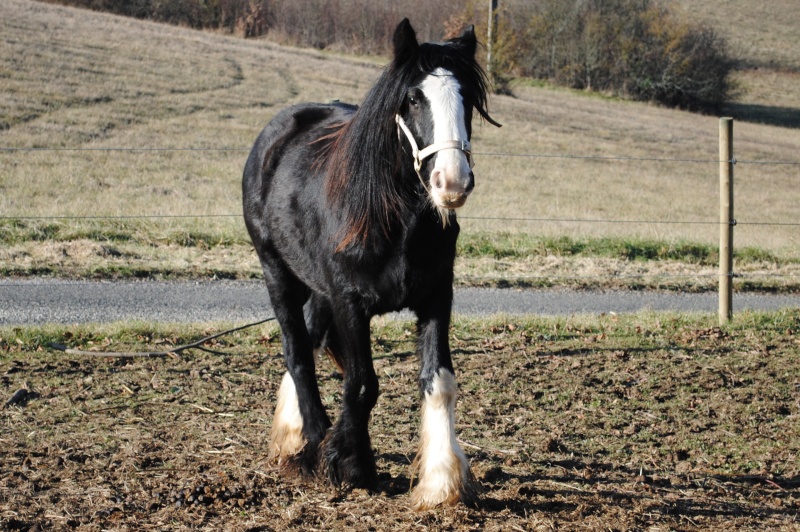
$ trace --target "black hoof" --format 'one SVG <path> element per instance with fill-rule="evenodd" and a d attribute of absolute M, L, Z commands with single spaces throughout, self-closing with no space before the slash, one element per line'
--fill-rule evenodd
<path fill-rule="evenodd" d="M 363 488 L 374 490 L 378 484 L 377 472 L 374 455 L 370 443 L 369 436 L 365 434 L 357 438 L 342 433 L 334 426 L 328 433 L 320 448 L 320 467 L 322 473 L 332 485 L 346 489 Z"/>
<path fill-rule="evenodd" d="M 294 455 L 286 457 L 282 457 L 279 462 L 279 470 L 282 477 L 298 477 L 307 480 L 311 480 L 316 476 L 319 460 L 319 445 L 314 445 L 306 444 L 300 452 Z"/>

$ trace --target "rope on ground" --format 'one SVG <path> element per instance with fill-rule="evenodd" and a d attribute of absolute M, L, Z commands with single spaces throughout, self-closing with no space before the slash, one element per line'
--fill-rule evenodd
<path fill-rule="evenodd" d="M 172 357 L 177 358 L 178 354 L 189 349 L 198 349 L 207 352 L 220 355 L 228 355 L 228 353 L 212 350 L 202 346 L 204 343 L 222 336 L 265 323 L 277 319 L 273 317 L 268 318 L 224 331 L 208 336 L 194 342 L 178 346 L 170 350 L 166 351 L 134 352 L 112 352 L 86 351 L 69 348 L 62 344 L 54 343 L 48 343 L 50 348 L 70 354 L 86 356 L 124 358 L 131 358 L 140 357 L 149 358 Z"/>

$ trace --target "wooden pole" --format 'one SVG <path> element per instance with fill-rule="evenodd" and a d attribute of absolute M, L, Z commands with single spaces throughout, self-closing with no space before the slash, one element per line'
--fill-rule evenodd
<path fill-rule="evenodd" d="M 496 15 L 498 0 L 490 0 L 489 7 L 487 39 L 487 66 L 486 71 L 488 79 L 492 84 L 494 81 L 492 63 L 492 54 L 493 36 L 497 18 Z"/>
<path fill-rule="evenodd" d="M 719 258 L 719 321 L 720 325 L 727 323 L 732 318 L 732 289 L 733 267 L 733 231 L 735 223 L 733 207 L 734 203 L 733 186 L 734 180 L 733 169 L 735 162 L 733 155 L 733 118 L 720 118 L 719 125 L 720 196 L 720 235 Z"/>

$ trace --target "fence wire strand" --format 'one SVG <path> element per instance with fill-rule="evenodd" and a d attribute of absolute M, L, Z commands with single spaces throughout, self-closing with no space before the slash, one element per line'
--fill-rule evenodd
<path fill-rule="evenodd" d="M 486 152 L 476 151 L 472 154 L 476 156 L 496 157 L 531 158 L 589 160 L 625 162 L 670 162 L 712 164 L 727 162 L 737 164 L 800 166 L 800 161 L 781 161 L 738 159 L 734 159 L 726 161 L 712 158 L 646 157 L 611 155 L 563 154 Z M 233 147 L 12 147 L 0 147 L 0 152 L 131 152 L 136 153 L 159 152 L 249 152 L 251 148 Z"/>
<path fill-rule="evenodd" d="M 648 225 L 702 225 L 711 226 L 730 225 L 730 223 L 715 221 L 691 220 L 659 220 L 574 218 L 518 217 L 461 216 L 458 220 L 465 221 L 469 220 L 506 222 L 575 223 L 632 224 Z M 29 220 L 57 221 L 70 220 L 80 220 L 97 221 L 110 220 L 187 219 L 222 218 L 241 218 L 242 214 L 229 214 L 206 214 L 162 215 L 158 214 L 144 215 L 106 215 L 90 216 L 68 215 L 47 216 L 9 215 L 0 215 L 0 221 Z M 800 222 L 752 222 L 735 220 L 734 225 L 739 226 L 765 226 L 800 227 Z"/>

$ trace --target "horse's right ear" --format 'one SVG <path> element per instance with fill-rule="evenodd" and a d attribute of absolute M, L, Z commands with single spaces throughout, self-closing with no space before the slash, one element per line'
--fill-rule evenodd
<path fill-rule="evenodd" d="M 394 51 L 394 59 L 396 64 L 402 64 L 410 60 L 416 56 L 419 50 L 419 46 L 415 32 L 407 17 L 396 27 L 393 39 Z"/>
<path fill-rule="evenodd" d="M 475 55 L 477 47 L 477 41 L 474 29 L 474 25 L 468 25 L 463 32 L 455 41 L 467 52 L 467 55 L 471 57 Z"/>

